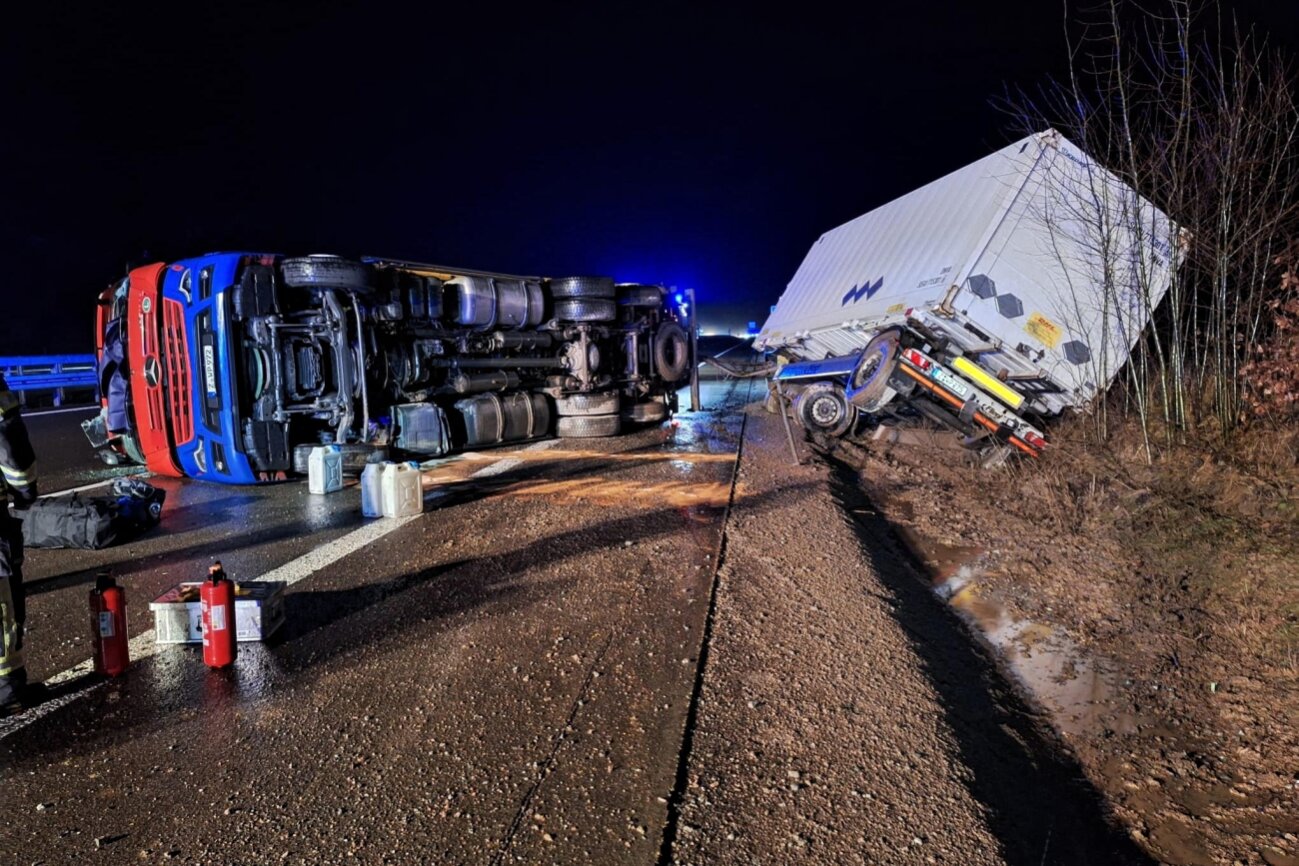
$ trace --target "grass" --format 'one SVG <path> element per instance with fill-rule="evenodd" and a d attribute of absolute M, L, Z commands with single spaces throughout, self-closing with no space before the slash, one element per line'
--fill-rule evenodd
<path fill-rule="evenodd" d="M 1086 435 L 1085 421 L 1057 430 L 1058 448 L 1037 465 L 1021 464 L 1015 471 L 1025 494 L 1040 516 L 1068 532 L 1111 534 L 1140 562 L 1153 594 L 1188 608 L 1205 621 L 1194 626 L 1211 641 L 1224 641 L 1221 651 L 1238 651 L 1294 677 L 1299 661 L 1299 513 L 1294 504 L 1299 485 L 1299 431 L 1259 429 L 1240 436 L 1229 452 L 1190 444 L 1164 449 L 1151 464 L 1138 457 L 1138 430 L 1119 428 L 1107 443 L 1099 444 Z"/>

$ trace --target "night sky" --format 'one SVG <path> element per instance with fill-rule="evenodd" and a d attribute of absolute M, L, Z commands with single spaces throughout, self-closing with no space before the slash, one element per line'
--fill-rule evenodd
<path fill-rule="evenodd" d="M 389 14 L 380 3 L 321 3 L 269 11 L 258 4 L 44 4 L 9 13 L 0 37 L 5 126 L 0 142 L 4 169 L 0 232 L 5 271 L 0 354 L 92 350 L 93 298 L 128 265 L 225 249 L 381 255 L 519 273 L 597 273 L 698 289 L 706 327 L 760 321 L 820 233 L 1018 137 L 1013 121 L 991 103 L 1008 86 L 1032 87 L 1063 68 L 1062 4 L 928 2 L 879 11 L 784 3 L 779 14 L 693 3 L 532 4 L 517 12 L 481 3 Z M 1296 12 L 1241 1 L 1241 13 L 1294 44 Z"/>

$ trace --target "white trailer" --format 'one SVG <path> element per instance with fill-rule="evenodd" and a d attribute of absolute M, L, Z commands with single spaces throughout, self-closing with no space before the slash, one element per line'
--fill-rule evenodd
<path fill-rule="evenodd" d="M 824 234 L 814 243 L 754 343 L 791 361 L 776 374 L 777 383 L 798 392 L 795 415 L 805 426 L 840 436 L 852 429 L 859 412 L 877 413 L 901 397 L 928 415 L 973 436 L 1001 440 L 1035 456 L 1046 443 L 1036 420 L 1086 405 L 1113 381 L 1168 288 L 1180 247 L 1177 226 L 1160 210 L 1054 130 L 1046 130 L 1015 143 Z"/>

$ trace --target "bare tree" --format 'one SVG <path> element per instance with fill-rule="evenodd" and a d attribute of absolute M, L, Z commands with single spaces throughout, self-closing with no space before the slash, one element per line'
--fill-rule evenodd
<path fill-rule="evenodd" d="M 1008 99 L 1006 105 L 1026 131 L 1053 126 L 1108 169 L 1066 182 L 1084 185 L 1093 205 L 1087 213 L 1049 214 L 1046 219 L 1085 221 L 1105 332 L 1135 343 L 1125 370 L 1121 409 L 1139 419 L 1149 451 L 1158 437 L 1171 441 L 1209 426 L 1225 440 L 1248 418 L 1248 363 L 1272 329 L 1281 282 L 1281 254 L 1299 234 L 1299 161 L 1295 149 L 1299 112 L 1286 56 L 1255 32 L 1223 17 L 1217 6 L 1198 6 L 1190 0 L 1165 0 L 1156 9 L 1123 0 L 1108 0 L 1107 5 L 1064 15 L 1069 61 L 1067 78 Z M 1158 268 L 1161 246 L 1180 264 L 1169 277 Z M 1179 229 L 1157 222 L 1142 198 L 1170 215 Z M 1108 435 L 1109 420 L 1104 403 L 1096 412 L 1098 434 Z M 1156 326 L 1133 335 L 1129 329 L 1156 311 Z M 1124 185 L 1141 194 L 1123 201 Z M 1109 172 L 1124 183 L 1113 187 Z"/>

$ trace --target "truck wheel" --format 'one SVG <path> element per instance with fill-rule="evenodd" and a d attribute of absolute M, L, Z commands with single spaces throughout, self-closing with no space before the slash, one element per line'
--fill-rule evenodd
<path fill-rule="evenodd" d="M 552 297 L 557 299 L 578 298 L 589 298 L 610 299 L 615 296 L 615 286 L 612 278 L 602 277 L 570 277 L 549 281 Z"/>
<path fill-rule="evenodd" d="M 897 330 L 891 329 L 882 332 L 873 337 L 862 352 L 855 368 L 849 378 L 847 399 L 856 407 L 868 413 L 876 410 L 888 387 L 888 382 L 896 367 L 900 345 L 900 334 Z"/>
<path fill-rule="evenodd" d="M 658 286 L 644 285 L 624 285 L 617 288 L 617 300 L 620 305 L 657 308 L 662 307 L 663 303 L 664 293 Z"/>
<path fill-rule="evenodd" d="M 617 413 L 620 407 L 620 394 L 616 391 L 580 393 L 563 396 L 556 398 L 556 413 L 560 416 L 580 416 L 607 415 Z"/>
<path fill-rule="evenodd" d="M 850 430 L 857 417 L 857 410 L 847 399 L 842 389 L 838 385 L 823 382 L 810 385 L 794 399 L 794 416 L 807 430 L 826 434 L 835 437 L 840 437 Z"/>
<path fill-rule="evenodd" d="M 307 257 L 289 258 L 282 261 L 281 268 L 284 283 L 291 287 L 312 287 L 363 290 L 373 287 L 373 274 L 367 266 L 332 255 L 312 255 Z"/>
<path fill-rule="evenodd" d="M 684 378 L 690 366 L 689 343 L 684 329 L 676 322 L 668 321 L 661 324 L 655 332 L 652 344 L 653 355 L 656 371 L 663 380 L 669 383 L 676 383 Z"/>
<path fill-rule="evenodd" d="M 667 408 L 665 404 L 657 399 L 649 402 L 638 403 L 626 408 L 623 413 L 623 420 L 630 423 L 637 424 L 654 423 L 664 420 L 667 416 Z"/>
<path fill-rule="evenodd" d="M 613 300 L 600 298 L 566 298 L 555 301 L 555 317 L 561 321 L 574 322 L 604 322 L 613 321 L 616 317 L 616 306 Z"/>
<path fill-rule="evenodd" d="M 594 415 L 559 417 L 556 431 L 558 438 L 586 438 L 607 437 L 617 435 L 621 430 L 620 415 Z"/>

